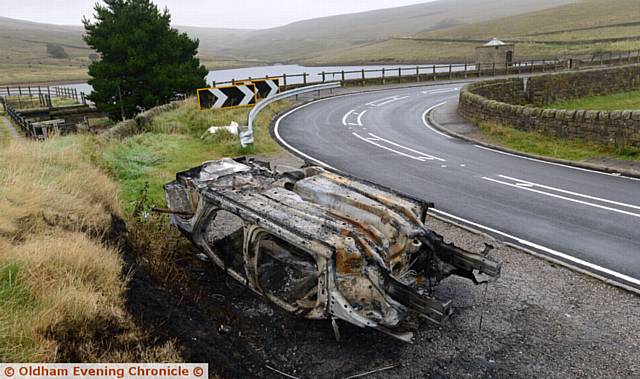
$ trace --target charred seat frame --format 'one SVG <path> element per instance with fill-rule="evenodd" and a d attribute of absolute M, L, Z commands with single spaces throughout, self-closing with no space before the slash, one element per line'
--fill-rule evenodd
<path fill-rule="evenodd" d="M 413 338 L 412 327 L 420 317 L 441 324 L 452 312 L 451 301 L 442 301 L 433 297 L 433 288 L 448 275 L 459 275 L 478 283 L 474 272 L 497 278 L 502 265 L 487 257 L 490 247 L 480 254 L 466 251 L 444 241 L 442 237 L 425 226 L 427 211 L 431 204 L 378 185 L 316 167 L 297 169 L 276 166 L 273 170 L 269 164 L 248 158 L 237 158 L 206 162 L 201 166 L 177 174 L 176 180 L 164 186 L 171 215 L 170 220 L 196 245 L 233 278 L 284 309 L 311 319 L 332 319 L 338 337 L 335 320 L 340 319 L 361 327 L 370 327 L 408 342 Z M 220 212 L 227 212 L 241 218 L 242 245 L 234 252 L 237 265 L 230 264 L 228 257 L 217 249 L 209 235 L 211 227 Z"/>

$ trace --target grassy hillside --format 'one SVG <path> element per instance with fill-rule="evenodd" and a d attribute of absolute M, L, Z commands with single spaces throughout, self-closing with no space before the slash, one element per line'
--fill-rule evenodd
<path fill-rule="evenodd" d="M 567 4 L 577 0 L 488 0 L 480 3 L 475 0 L 442 0 L 424 4 L 308 20 L 266 30 L 243 30 L 178 26 L 177 28 L 200 40 L 200 56 L 204 64 L 213 69 L 266 64 L 281 62 L 316 63 L 328 58 L 345 64 L 349 59 L 342 61 L 334 59 L 348 51 L 384 41 L 394 36 L 409 36 L 425 32 L 548 8 L 560 3 Z M 0 17 L 0 84 L 23 82 L 39 82 L 49 80 L 86 80 L 86 69 L 94 52 L 88 48 L 82 39 L 83 28 L 79 26 L 57 26 L 16 20 Z M 55 59 L 47 54 L 47 44 L 61 45 L 68 57 Z M 402 60 L 412 59 L 408 53 Z"/>
<path fill-rule="evenodd" d="M 393 39 L 340 52 L 332 56 L 312 59 L 315 64 L 324 64 L 344 61 L 355 62 L 363 58 L 367 60 L 403 62 L 461 60 L 472 58 L 479 40 L 487 40 L 494 37 L 519 43 L 516 49 L 516 58 L 527 58 L 557 56 L 568 54 L 587 54 L 603 51 L 622 51 L 632 49 L 640 49 L 640 3 L 636 0 L 582 0 L 573 4 L 563 5 L 549 9 L 465 25 L 458 25 L 443 29 L 418 33 L 409 39 Z M 439 39 L 460 40 L 460 42 L 440 42 Z"/>
<path fill-rule="evenodd" d="M 516 58 L 532 58 L 622 50 L 640 49 L 640 6 L 636 0 L 461 0 L 441 0 L 423 4 L 308 20 L 266 30 L 245 30 L 187 27 L 177 27 L 200 40 L 200 58 L 211 69 L 279 63 L 299 63 L 308 65 L 390 63 L 426 63 L 472 61 L 478 42 L 494 37 L 517 42 Z M 0 18 L 0 84 L 30 81 L 73 79 L 85 79 L 91 51 L 83 44 L 81 27 L 54 26 Z M 47 42 L 62 45 L 69 58 L 58 59 L 47 56 Z"/>
<path fill-rule="evenodd" d="M 91 61 L 90 56 L 95 52 L 86 45 L 82 38 L 84 31 L 83 26 L 63 26 L 37 23 L 0 17 L 0 84 L 29 83 L 50 81 L 87 80 L 87 68 Z M 235 45 L 251 31 L 243 30 L 185 27 L 177 27 L 193 37 L 199 38 L 201 42 L 201 57 L 204 64 L 211 68 L 244 66 L 265 63 L 255 60 L 239 61 L 223 51 Z M 68 57 L 62 58 L 53 58 L 47 51 L 47 44 L 61 45 Z"/>
<path fill-rule="evenodd" d="M 329 59 L 345 50 L 362 47 L 381 42 L 395 36 L 410 36 L 419 33 L 448 28 L 454 25 L 469 24 L 548 8 L 561 4 L 571 3 L 576 0 L 487 0 L 482 2 L 475 0 L 442 0 L 423 4 L 359 13 L 321 18 L 303 21 L 276 28 L 250 33 L 240 46 L 228 52 L 237 57 L 250 57 L 275 62 L 319 62 L 325 59 Z"/>

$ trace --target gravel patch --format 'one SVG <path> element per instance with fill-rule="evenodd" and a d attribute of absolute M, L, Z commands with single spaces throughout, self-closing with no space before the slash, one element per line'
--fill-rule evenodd
<path fill-rule="evenodd" d="M 499 246 L 489 254 L 503 263 L 502 276 L 493 282 L 476 286 L 468 280 L 452 277 L 442 282 L 435 292 L 439 299 L 453 299 L 454 315 L 441 326 L 426 322 L 421 323 L 414 344 L 407 344 L 370 329 L 362 329 L 343 322 L 339 322 L 342 339 L 336 343 L 330 321 L 307 320 L 285 312 L 224 276 L 224 271 L 196 258 L 194 251 L 187 251 L 175 261 L 190 273 L 189 281 L 162 288 L 142 275 L 135 280 L 130 293 L 130 309 L 139 320 L 160 336 L 176 340 L 188 361 L 209 362 L 211 371 L 223 377 L 282 377 L 267 365 L 299 378 L 343 378 L 389 366 L 393 368 L 367 376 L 373 378 L 558 377 L 640 377 L 640 296 L 620 289 L 506 246 Z M 426 223 L 449 241 L 469 250 L 482 251 L 486 242 L 496 244 L 486 236 L 475 234 L 448 223 L 431 218 Z M 283 156 L 274 159 L 279 163 L 295 166 L 296 160 Z"/>

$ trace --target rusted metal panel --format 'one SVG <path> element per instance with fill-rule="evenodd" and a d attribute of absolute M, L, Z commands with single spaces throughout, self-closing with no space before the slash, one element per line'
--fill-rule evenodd
<path fill-rule="evenodd" d="M 501 265 L 482 254 L 466 251 L 444 242 L 443 238 L 425 226 L 425 217 L 430 204 L 377 185 L 315 167 L 301 169 L 281 168 L 246 158 L 215 160 L 178 174 L 175 181 L 165 185 L 166 198 L 172 214 L 171 221 L 218 265 L 226 270 L 232 277 L 286 310 L 314 319 L 341 319 L 361 327 L 373 328 L 408 342 L 413 338 L 410 328 L 420 317 L 440 324 L 451 314 L 451 301 L 433 298 L 434 287 L 448 275 L 459 275 L 477 282 L 474 273 L 482 273 L 494 278 L 500 274 Z M 236 218 L 236 233 L 229 231 L 236 239 L 213 240 L 217 223 L 223 214 Z"/>

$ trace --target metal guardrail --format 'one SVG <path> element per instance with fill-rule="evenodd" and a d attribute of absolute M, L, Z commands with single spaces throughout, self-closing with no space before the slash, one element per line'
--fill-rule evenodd
<path fill-rule="evenodd" d="M 255 120 L 260 112 L 269 105 L 277 101 L 291 97 L 313 92 L 319 92 L 323 90 L 329 90 L 341 87 L 341 82 L 328 83 L 301 87 L 283 92 L 275 96 L 263 100 L 254 107 L 249 114 L 248 119 L 248 124 L 246 132 L 241 130 L 239 134 L 242 148 L 254 143 L 253 134 L 253 125 Z"/>

